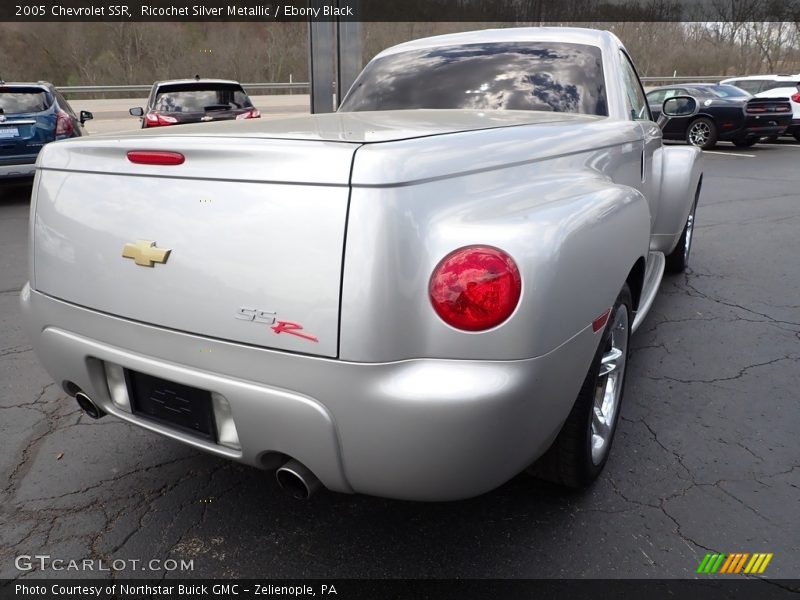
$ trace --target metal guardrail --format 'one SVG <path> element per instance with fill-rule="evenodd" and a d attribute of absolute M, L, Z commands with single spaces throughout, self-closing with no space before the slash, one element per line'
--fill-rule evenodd
<path fill-rule="evenodd" d="M 142 92 L 146 94 L 151 90 L 152 85 L 121 85 L 117 86 L 57 86 L 58 90 L 64 93 L 73 94 L 89 94 L 120 93 L 135 93 Z M 241 85 L 248 91 L 257 90 L 283 90 L 308 89 L 311 85 L 307 82 L 291 82 L 287 83 L 245 83 Z"/>
<path fill-rule="evenodd" d="M 148 93 L 153 85 L 117 85 L 115 86 L 57 86 L 59 91 L 70 94 L 94 94 L 117 93 Z M 653 84 L 657 85 L 673 83 L 706 82 L 718 82 L 731 76 L 660 76 L 656 77 L 642 77 L 641 79 L 644 85 Z M 243 83 L 242 85 L 247 91 L 262 90 L 307 90 L 311 87 L 309 82 L 289 82 L 285 83 Z"/>
<path fill-rule="evenodd" d="M 735 76 L 725 75 L 727 76 L 671 76 L 649 77 L 641 77 L 642 83 L 646 85 L 651 83 L 659 85 L 663 84 L 678 83 L 707 82 L 718 82 Z"/>

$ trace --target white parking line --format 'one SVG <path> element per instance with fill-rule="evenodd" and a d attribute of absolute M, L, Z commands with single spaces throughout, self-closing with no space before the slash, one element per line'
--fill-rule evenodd
<path fill-rule="evenodd" d="M 758 143 L 758 146 L 765 146 L 776 147 L 787 148 L 800 149 L 800 144 L 794 144 L 796 145 L 791 144 L 763 143 Z"/>
<path fill-rule="evenodd" d="M 712 154 L 737 157 L 755 158 L 757 155 L 738 153 L 731 152 L 715 151 L 702 151 L 706 154 Z"/>

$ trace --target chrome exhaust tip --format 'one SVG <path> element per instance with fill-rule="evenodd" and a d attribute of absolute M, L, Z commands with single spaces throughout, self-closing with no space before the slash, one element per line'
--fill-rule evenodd
<path fill-rule="evenodd" d="M 281 467 L 277 469 L 276 474 L 277 481 L 282 490 L 286 492 L 293 497 L 299 499 L 308 499 L 317 491 L 322 487 L 321 482 L 310 470 L 297 460 L 292 459 Z"/>
<path fill-rule="evenodd" d="M 85 414 L 93 419 L 99 419 L 107 414 L 101 409 L 83 392 L 79 392 L 75 394 L 75 399 L 82 410 Z"/>

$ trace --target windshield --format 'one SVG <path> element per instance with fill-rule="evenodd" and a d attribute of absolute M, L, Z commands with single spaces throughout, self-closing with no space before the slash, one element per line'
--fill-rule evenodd
<path fill-rule="evenodd" d="M 601 50 L 589 45 L 553 42 L 504 42 L 439 47 L 405 51 L 372 61 L 359 76 L 340 108 L 340 112 L 419 109 L 534 110 L 581 113 L 604 116 L 608 115 Z"/>
<path fill-rule="evenodd" d="M 232 110 L 246 108 L 252 108 L 252 104 L 241 86 L 233 84 L 206 84 L 199 84 L 163 85 L 159 89 L 152 109 L 162 112 L 203 112 L 215 110 Z"/>
<path fill-rule="evenodd" d="M 26 113 L 39 112 L 43 111 L 50 107 L 52 100 L 46 90 L 39 88 L 4 88 L 0 87 L 0 108 L 4 114 Z"/>

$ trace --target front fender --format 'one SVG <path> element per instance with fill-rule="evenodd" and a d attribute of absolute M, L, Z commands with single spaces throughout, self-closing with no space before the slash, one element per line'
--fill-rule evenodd
<path fill-rule="evenodd" d="M 661 185 L 657 213 L 650 244 L 650 249 L 668 254 L 674 249 L 679 240 L 694 201 L 698 193 L 703 170 L 703 159 L 701 149 L 691 146 L 666 146 L 661 148 L 660 175 Z"/>

